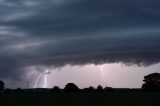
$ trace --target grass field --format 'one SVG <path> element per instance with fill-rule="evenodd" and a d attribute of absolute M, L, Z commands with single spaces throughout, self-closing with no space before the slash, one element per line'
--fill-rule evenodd
<path fill-rule="evenodd" d="M 104 93 L 71 93 L 53 94 L 11 94 L 1 94 L 0 97 L 0 106 L 160 106 L 160 92 L 133 92 L 110 92 L 106 92 Z"/>

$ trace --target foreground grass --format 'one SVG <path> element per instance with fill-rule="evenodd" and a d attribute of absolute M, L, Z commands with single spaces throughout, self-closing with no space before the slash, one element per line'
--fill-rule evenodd
<path fill-rule="evenodd" d="M 106 93 L 74 93 L 50 94 L 8 94 L 1 94 L 0 97 L 0 106 L 160 106 L 160 92 L 120 92 L 108 92 L 110 93 L 104 92 Z"/>

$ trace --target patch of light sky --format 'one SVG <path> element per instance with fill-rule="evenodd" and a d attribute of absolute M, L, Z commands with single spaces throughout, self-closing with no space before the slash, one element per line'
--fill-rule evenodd
<path fill-rule="evenodd" d="M 60 88 L 64 88 L 64 86 L 68 83 L 74 83 L 80 87 L 78 88 L 83 88 L 91 86 L 96 87 L 99 85 L 102 85 L 103 87 L 110 86 L 108 87 L 119 88 L 141 88 L 141 86 L 143 83 L 143 78 L 148 74 L 158 72 L 160 67 L 160 63 L 148 67 L 128 66 L 124 65 L 120 63 L 114 63 L 110 64 L 94 65 L 93 64 L 82 66 L 73 66 L 67 65 L 61 68 L 55 68 L 49 69 L 51 72 L 48 73 L 48 69 L 44 70 L 44 72 L 39 72 L 36 70 L 35 69 L 36 74 L 34 74 L 33 72 L 33 70 L 27 72 L 32 72 L 34 75 L 34 79 L 32 75 L 30 73 L 27 80 L 30 81 L 31 85 L 30 86 L 31 88 L 35 88 L 35 82 L 36 84 L 36 88 L 51 88 L 54 86 L 59 86 Z M 47 75 L 46 73 L 47 71 Z"/>

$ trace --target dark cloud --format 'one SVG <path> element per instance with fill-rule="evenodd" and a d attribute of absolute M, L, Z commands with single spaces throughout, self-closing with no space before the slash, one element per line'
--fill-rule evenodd
<path fill-rule="evenodd" d="M 74 65 L 97 64 L 117 62 L 121 62 L 129 65 L 134 64 L 148 66 L 159 62 L 160 40 L 160 6 L 160 1 L 156 0 L 136 0 L 132 1 L 124 0 L 91 0 L 44 0 L 1 0 L 0 4 L 0 68 L 1 72 L 0 77 L 8 78 L 21 76 L 16 73 L 24 73 L 22 70 L 27 67 L 32 66 L 46 65 L 50 66 L 59 67 L 63 66 L 67 64 Z"/>

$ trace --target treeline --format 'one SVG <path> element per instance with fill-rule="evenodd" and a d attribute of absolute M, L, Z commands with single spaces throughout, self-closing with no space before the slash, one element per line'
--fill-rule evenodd
<path fill-rule="evenodd" d="M 79 91 L 84 92 L 102 92 L 107 91 L 111 91 L 114 89 L 111 87 L 106 87 L 104 88 L 100 85 L 99 84 L 97 88 L 95 88 L 91 86 L 87 88 L 81 89 L 77 88 L 79 87 L 73 83 L 69 83 L 63 88 L 65 89 L 61 89 L 57 86 L 53 87 L 53 89 L 51 89 L 51 92 L 81 92 Z"/>
<path fill-rule="evenodd" d="M 16 89 L 4 89 L 0 91 L 0 94 L 48 94 L 46 95 L 51 94 L 56 94 L 71 93 L 102 93 L 117 92 L 121 92 L 119 93 L 125 92 L 123 93 L 127 92 L 125 93 L 139 92 L 146 91 L 143 89 L 135 89 L 123 88 L 119 88 L 105 87 L 104 88 L 100 85 L 99 84 L 96 88 L 91 86 L 86 88 L 80 89 L 76 84 L 72 83 L 69 83 L 62 89 L 57 86 L 52 87 L 54 88 L 41 88 L 25 89 L 18 88 Z"/>
<path fill-rule="evenodd" d="M 76 84 L 72 83 L 67 83 L 69 84 L 65 84 L 67 85 L 62 89 L 57 86 L 53 86 L 55 87 L 48 89 L 50 88 L 41 88 L 25 89 L 18 88 L 16 89 L 5 89 L 1 90 L 1 93 L 36 93 L 34 94 L 38 93 L 36 94 L 43 93 L 41 94 L 48 93 L 72 93 L 85 92 L 89 93 L 94 92 L 100 93 L 101 92 L 109 92 L 115 90 L 111 87 L 106 87 L 104 88 L 100 85 L 99 85 L 95 88 L 91 86 L 86 88 L 80 89 Z"/>

